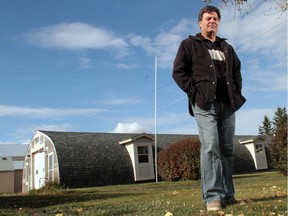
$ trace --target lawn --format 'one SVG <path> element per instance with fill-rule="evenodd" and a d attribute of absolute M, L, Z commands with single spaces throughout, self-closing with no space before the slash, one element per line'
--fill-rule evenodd
<path fill-rule="evenodd" d="M 138 183 L 127 185 L 110 186 L 79 189 L 66 189 L 48 190 L 49 193 L 36 193 L 32 195 L 15 194 L 11 195 L 0 195 L 0 215 L 31 215 L 35 216 L 50 215 L 58 216 L 75 215 L 89 215 L 118 216 L 122 215 L 137 216 L 169 216 L 201 215 L 252 216 L 256 215 L 266 216 L 274 216 L 287 215 L 287 178 L 275 172 L 258 172 L 253 174 L 237 175 L 234 176 L 237 198 L 242 200 L 241 205 L 225 207 L 222 211 L 208 214 L 201 200 L 200 185 L 200 181 L 191 181 L 169 182 L 164 181 L 157 183 L 153 182 L 147 183 Z"/>

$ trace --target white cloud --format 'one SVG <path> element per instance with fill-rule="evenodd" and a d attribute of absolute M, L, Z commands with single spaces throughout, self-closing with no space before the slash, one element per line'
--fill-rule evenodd
<path fill-rule="evenodd" d="M 265 63 L 259 61 L 258 57 L 249 61 L 247 61 L 243 63 L 244 67 L 243 71 L 244 71 L 245 78 L 244 85 L 246 90 L 255 92 L 256 91 L 287 91 L 287 73 L 283 66 L 279 65 L 279 63 L 273 64 L 274 63 L 263 65 Z"/>
<path fill-rule="evenodd" d="M 228 42 L 233 45 L 233 46 L 241 60 L 242 64 L 243 89 L 250 91 L 287 91 L 287 18 L 284 13 L 281 17 L 279 14 L 268 14 L 271 10 L 271 2 L 266 1 L 258 5 L 253 6 L 253 10 L 250 10 L 248 14 L 241 17 L 231 13 L 233 6 L 226 8 L 222 11 L 222 17 L 219 35 L 228 38 Z M 244 10 L 248 10 L 246 7 Z"/>
<path fill-rule="evenodd" d="M 68 50 L 91 49 L 108 49 L 106 48 L 120 49 L 128 47 L 128 44 L 120 37 L 115 35 L 114 33 L 102 28 L 99 28 L 89 24 L 85 23 L 75 22 L 77 23 L 63 23 L 55 25 L 48 26 L 34 30 L 25 34 L 25 37 L 29 43 L 45 48 L 68 49 Z"/>
<path fill-rule="evenodd" d="M 188 112 L 182 112 L 176 113 L 172 112 L 164 113 L 159 113 L 157 119 L 157 133 L 174 134 L 198 134 L 198 130 L 197 125 L 195 118 L 190 116 Z M 266 115 L 272 120 L 276 108 L 261 108 L 245 109 L 243 108 L 236 112 L 236 128 L 235 135 L 257 135 L 258 133 L 259 125 L 261 125 L 265 115 Z M 115 129 L 110 132 L 117 133 L 144 133 L 142 132 L 150 133 L 154 133 L 154 118 L 143 118 L 139 117 L 135 122 L 131 123 L 118 123 Z"/>
<path fill-rule="evenodd" d="M 161 33 L 154 38 L 147 37 L 136 35 L 130 37 L 130 41 L 131 45 L 142 48 L 147 54 L 151 56 L 156 55 L 158 58 L 158 65 L 161 67 L 171 67 L 172 64 L 175 57 L 176 52 L 180 43 L 184 36 L 186 37 L 190 34 L 192 29 L 196 26 L 196 23 L 188 19 L 182 19 L 173 27 L 165 32 Z"/>
<path fill-rule="evenodd" d="M 118 69 L 119 68 L 126 69 L 135 69 L 139 68 L 139 66 L 135 64 L 127 64 L 119 63 L 121 64 L 117 64 Z"/>
<path fill-rule="evenodd" d="M 137 104 L 143 101 L 141 100 L 143 99 L 135 98 L 110 98 L 112 99 L 100 100 L 95 101 L 91 102 L 94 104 L 109 105 L 119 106 L 127 104 Z"/>
<path fill-rule="evenodd" d="M 33 129 L 36 130 L 40 130 L 55 131 L 72 131 L 70 130 L 74 128 L 74 126 L 68 123 L 62 123 L 64 124 L 56 125 L 45 125 L 47 124 L 41 125 L 33 126 Z"/>
<path fill-rule="evenodd" d="M 0 116 L 17 116 L 39 118 L 55 118 L 71 116 L 87 116 L 96 115 L 106 111 L 103 109 L 90 109 L 70 108 L 57 109 L 53 108 L 40 108 L 20 107 L 14 106 L 0 105 Z"/>
<path fill-rule="evenodd" d="M 236 49 L 239 48 L 240 51 L 251 53 L 252 52 L 256 53 L 259 52 L 268 56 L 272 58 L 275 53 L 283 52 L 286 48 L 285 44 L 287 44 L 287 20 L 285 14 L 279 17 L 279 14 L 275 14 L 267 15 L 267 11 L 269 11 L 271 4 L 267 1 L 257 6 L 254 6 L 254 10 L 247 15 L 243 17 L 238 16 L 234 17 L 235 14 L 231 13 L 232 7 L 225 8 L 222 12 L 223 18 L 221 21 L 219 33 L 222 36 L 228 38 L 231 44 L 233 44 Z"/>
<path fill-rule="evenodd" d="M 130 123 L 120 123 L 122 122 L 118 123 L 116 127 L 112 132 L 113 133 L 142 133 L 146 132 L 145 128 L 143 126 L 136 122 Z"/>

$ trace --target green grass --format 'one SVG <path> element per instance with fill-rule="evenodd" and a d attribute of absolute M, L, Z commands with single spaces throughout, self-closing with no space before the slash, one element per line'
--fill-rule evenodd
<path fill-rule="evenodd" d="M 20 194 L 12 195 L 0 195 L 0 215 L 31 215 L 35 216 L 50 215 L 58 216 L 75 215 L 89 215 L 118 216 L 122 215 L 145 216 L 162 216 L 169 215 L 169 211 L 173 216 L 198 215 L 227 215 L 240 216 L 258 216 L 287 215 L 287 178 L 275 172 L 260 172 L 256 173 L 243 175 L 235 175 L 234 180 L 236 191 L 236 197 L 244 201 L 239 205 L 226 207 L 221 212 L 211 213 L 207 213 L 201 199 L 200 185 L 200 181 L 191 181 L 148 183 L 137 183 L 129 185 L 110 186 L 79 189 L 53 189 L 50 194 L 48 189 L 41 192 L 34 191 L 32 195 L 24 195 Z"/>

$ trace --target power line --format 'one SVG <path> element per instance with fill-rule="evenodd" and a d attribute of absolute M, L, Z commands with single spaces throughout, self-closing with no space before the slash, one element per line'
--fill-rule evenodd
<path fill-rule="evenodd" d="M 287 20 L 284 21 L 273 27 L 267 30 L 253 38 L 244 43 L 236 48 L 237 49 L 238 49 L 253 41 L 258 38 L 274 29 L 283 24 L 287 22 Z"/>
<path fill-rule="evenodd" d="M 153 94 L 155 90 L 152 90 L 148 92 L 132 99 L 128 101 L 127 102 L 117 106 L 117 107 L 109 109 L 102 113 L 111 112 L 129 104 L 131 104 L 131 103 L 147 96 Z M 235 48 L 238 49 L 248 44 L 274 29 L 287 22 L 287 20 L 284 20 L 284 21 L 276 25 L 269 29 L 254 37 L 237 47 Z M 157 108 L 157 111 L 165 109 L 170 106 L 188 97 L 186 95 L 173 101 L 166 105 L 159 108 Z M 159 90 L 174 83 L 175 82 L 171 81 L 157 88 L 156 90 Z"/>
<path fill-rule="evenodd" d="M 287 22 L 287 20 L 284 20 L 284 21 L 263 32 L 262 33 L 247 41 L 236 48 L 237 49 L 238 49 L 244 46 L 260 37 L 276 28 L 283 24 Z M 179 101 L 180 101 L 187 97 L 188 96 L 184 96 L 180 98 L 175 100 L 168 104 L 157 109 L 157 111 L 162 110 L 178 102 Z M 162 87 L 157 88 L 157 90 L 161 89 L 167 86 L 172 84 L 174 82 L 172 81 L 168 83 L 161 86 Z M 145 94 L 145 96 L 150 94 L 153 92 L 148 92 L 150 93 Z M 138 99 L 137 98 L 133 100 L 133 101 Z M 129 102 L 130 101 L 126 102 L 129 103 Z M 142 95 L 141 98 L 143 97 Z"/>

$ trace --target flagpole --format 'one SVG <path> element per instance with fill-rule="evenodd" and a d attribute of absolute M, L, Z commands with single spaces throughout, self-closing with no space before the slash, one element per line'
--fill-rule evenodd
<path fill-rule="evenodd" d="M 155 98 L 154 105 L 154 132 L 155 140 L 154 138 L 155 144 L 155 175 L 155 180 L 157 184 L 158 182 L 158 169 L 157 152 L 157 70 L 158 64 L 157 66 L 158 59 L 157 61 L 157 56 L 155 56 L 155 85 L 154 83 L 155 89 L 155 93 L 154 100 Z"/>

